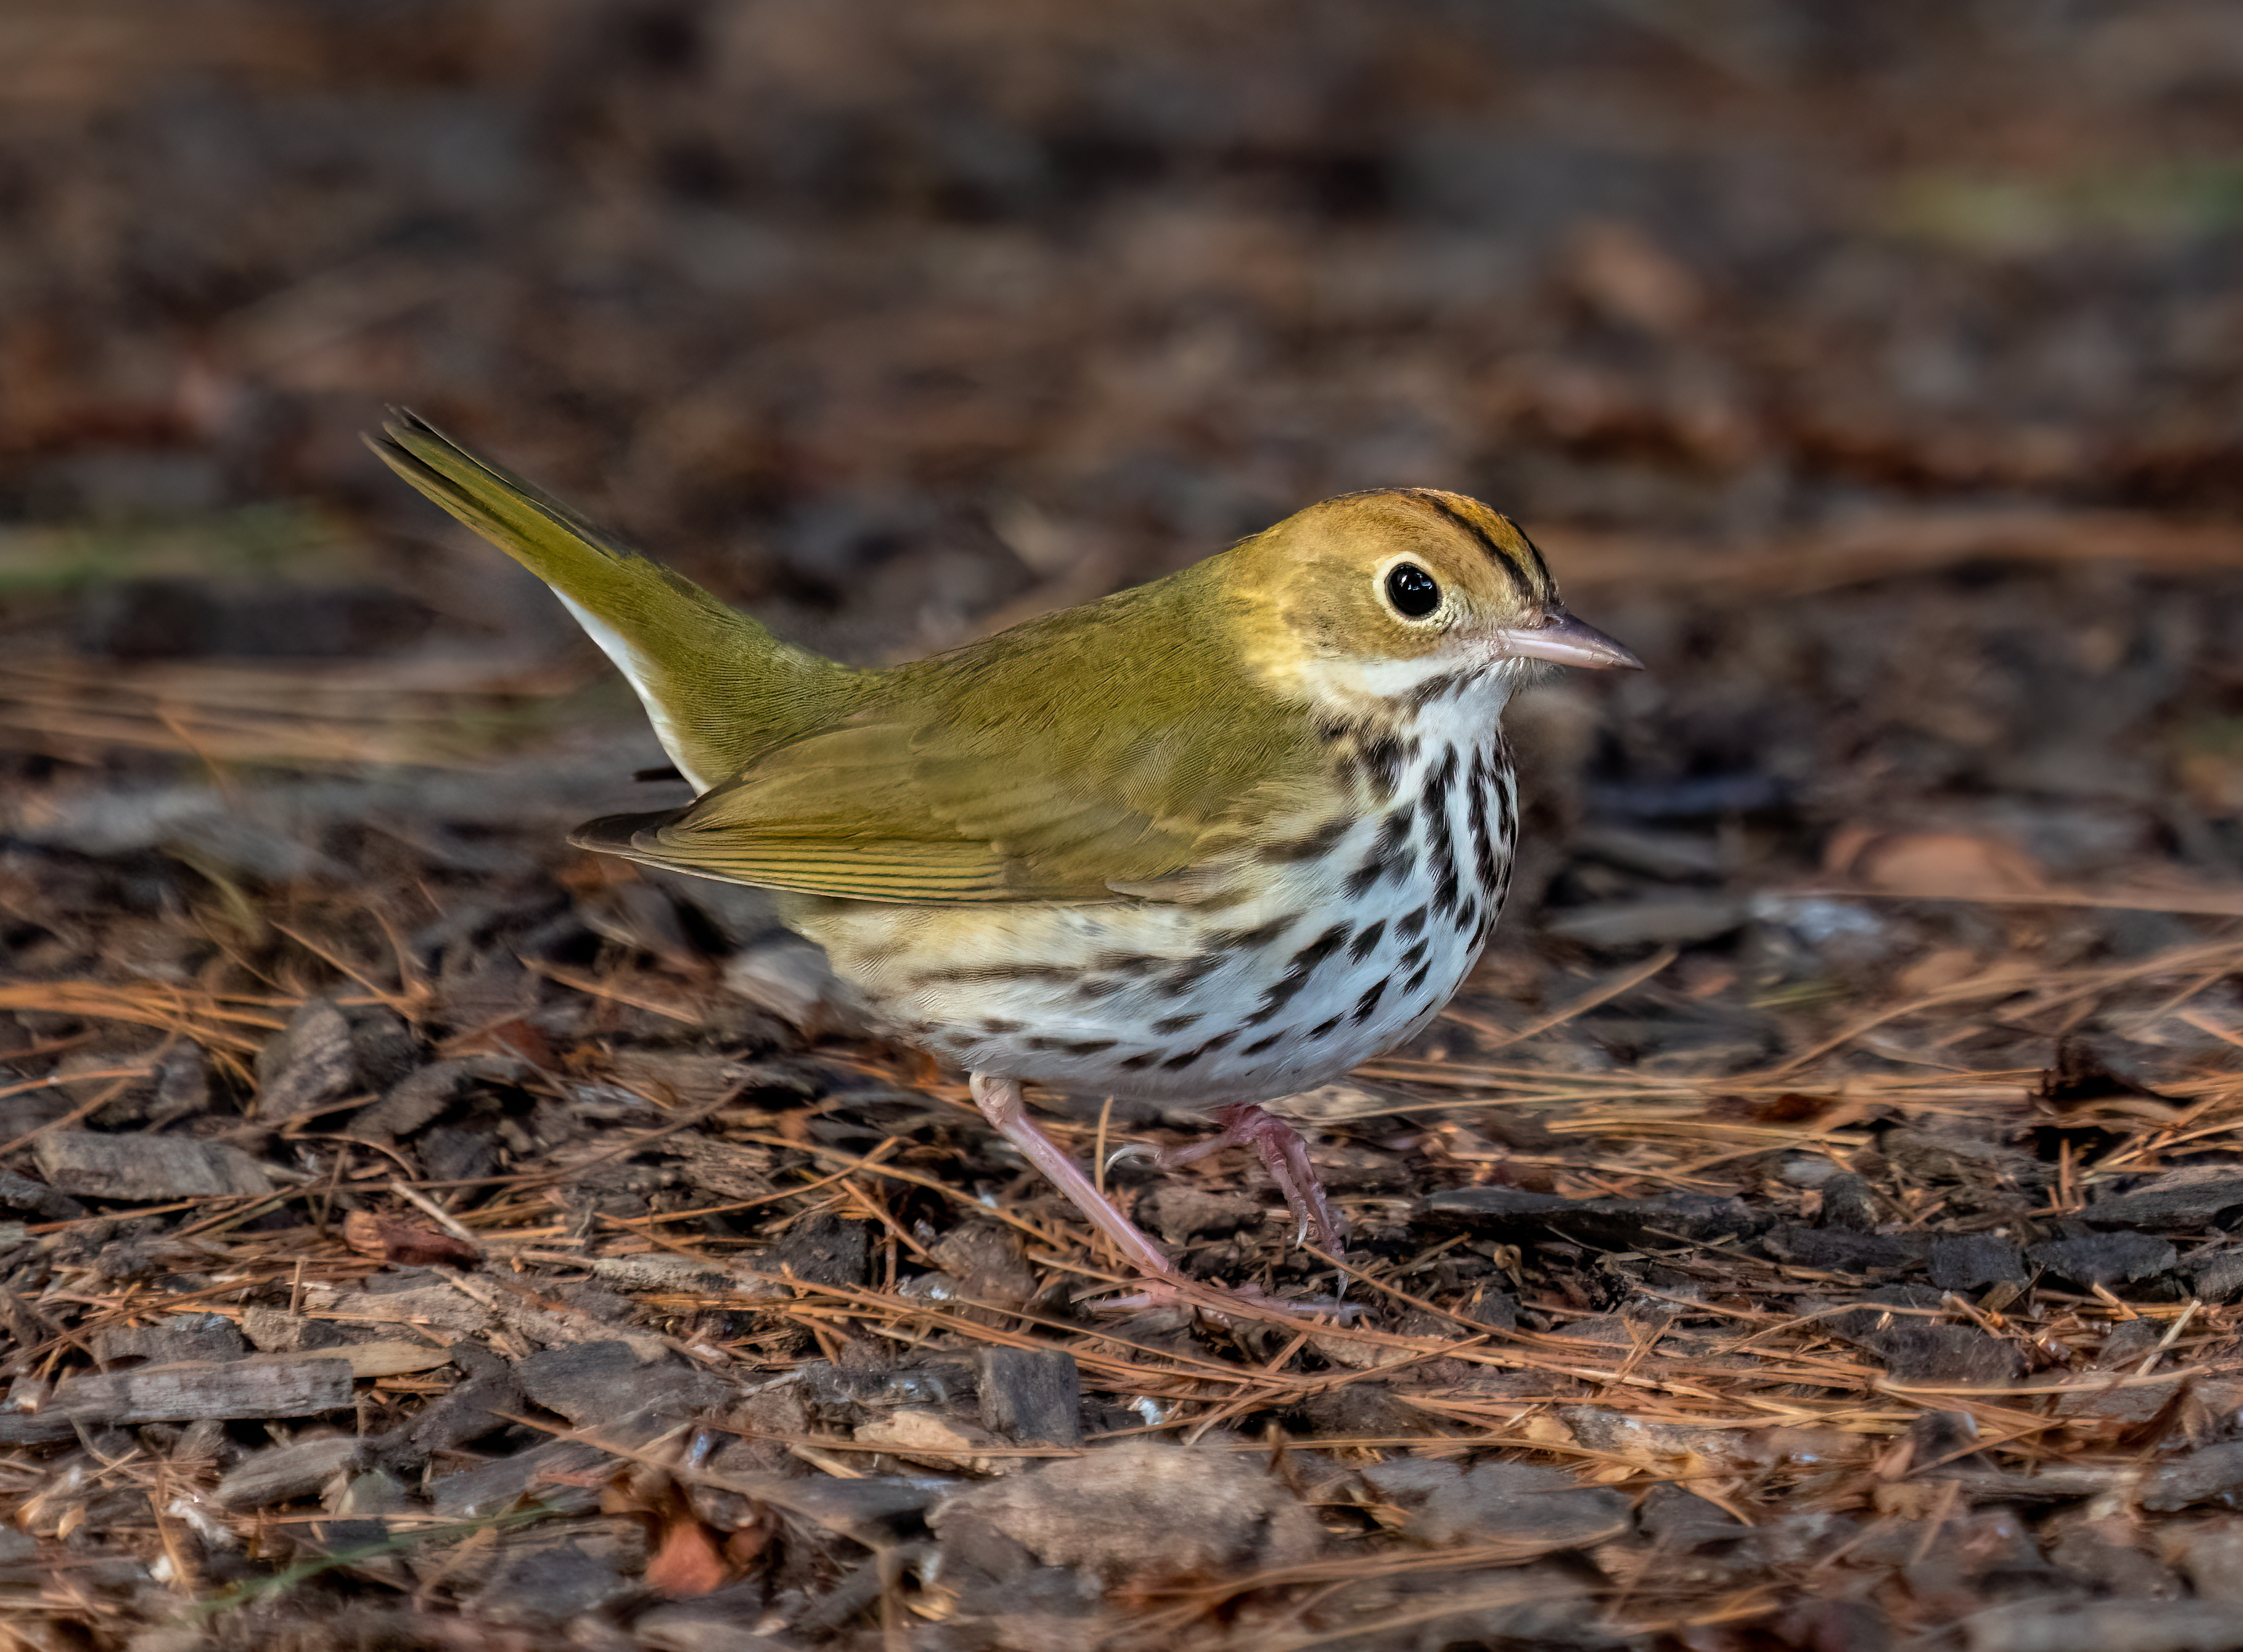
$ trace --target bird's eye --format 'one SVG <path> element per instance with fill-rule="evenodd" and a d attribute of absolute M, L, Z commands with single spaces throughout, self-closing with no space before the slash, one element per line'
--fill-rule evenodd
<path fill-rule="evenodd" d="M 1441 603 L 1441 590 L 1437 581 L 1426 570 L 1414 563 L 1406 561 L 1393 566 L 1385 577 L 1384 588 L 1388 601 L 1397 613 L 1408 619 L 1421 619 L 1431 614 Z"/>

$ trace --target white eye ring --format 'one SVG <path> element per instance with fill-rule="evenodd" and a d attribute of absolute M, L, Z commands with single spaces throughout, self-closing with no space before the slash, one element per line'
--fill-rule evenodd
<path fill-rule="evenodd" d="M 1437 621 L 1447 606 L 1446 595 L 1436 577 L 1413 557 L 1401 557 L 1381 567 L 1376 577 L 1376 589 L 1386 609 L 1408 624 L 1421 625 Z"/>

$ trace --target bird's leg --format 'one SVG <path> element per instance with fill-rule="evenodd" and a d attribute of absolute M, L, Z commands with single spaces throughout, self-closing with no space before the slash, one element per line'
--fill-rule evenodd
<path fill-rule="evenodd" d="M 1041 1131 L 1026 1114 L 1020 1083 L 1015 1079 L 977 1073 L 970 1075 L 971 1092 L 987 1121 L 1055 1185 L 1141 1272 L 1164 1282 L 1180 1282 L 1186 1277 L 1135 1224 L 1085 1176 L 1066 1152 Z"/>
<path fill-rule="evenodd" d="M 1304 1314 L 1331 1313 L 1345 1324 L 1357 1310 L 1335 1303 L 1282 1303 L 1266 1298 L 1253 1286 L 1236 1291 L 1196 1285 L 1158 1249 L 1027 1116 L 1020 1082 L 1014 1079 L 970 1074 L 971 1091 L 985 1118 L 1090 1219 L 1152 1283 L 1145 1292 L 1105 1303 L 1108 1308 L 1156 1307 L 1178 1301 L 1226 1325 L 1241 1308 L 1258 1318 L 1305 1322 Z M 1304 1223 L 1311 1222 L 1325 1201 L 1298 1137 L 1282 1121 L 1256 1107 L 1226 1109 L 1221 1115 L 1232 1132 L 1210 1145 L 1252 1140 Z M 1309 1205 L 1297 1192 L 1289 1159 L 1297 1159 L 1301 1178 L 1316 1204 Z M 1319 1236 L 1336 1245 L 1338 1226 L 1327 1208 Z M 1229 1118 L 1231 1114 L 1258 1114 L 1266 1124 Z M 1236 1304 L 1226 1311 L 1225 1298 Z"/>
<path fill-rule="evenodd" d="M 1155 1156 L 1155 1163 L 1163 1169 L 1190 1164 L 1223 1147 L 1250 1145 L 1257 1152 L 1297 1219 L 1302 1237 L 1313 1233 L 1320 1246 L 1335 1256 L 1344 1253 L 1345 1223 L 1329 1201 L 1301 1137 L 1286 1121 L 1256 1104 L 1236 1104 L 1218 1110 L 1216 1116 L 1224 1127 L 1220 1134 L 1188 1148 L 1164 1150 Z"/>

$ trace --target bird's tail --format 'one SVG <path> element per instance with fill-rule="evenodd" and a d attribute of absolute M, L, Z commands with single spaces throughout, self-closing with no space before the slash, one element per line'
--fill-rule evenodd
<path fill-rule="evenodd" d="M 697 791 L 704 791 L 738 771 L 757 752 L 831 721 L 849 698 L 858 673 L 779 641 L 764 627 L 671 570 L 636 554 L 557 500 L 474 454 L 410 412 L 401 410 L 367 445 L 409 484 L 542 579 L 631 682 L 670 757 Z"/>

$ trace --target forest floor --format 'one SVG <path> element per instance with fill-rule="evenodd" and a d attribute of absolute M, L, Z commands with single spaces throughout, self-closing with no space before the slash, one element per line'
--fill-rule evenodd
<path fill-rule="evenodd" d="M 1353 9 L 1146 5 L 1101 35 L 1060 7 L 400 5 L 374 13 L 197 0 L 149 32 L 113 1 L 0 22 L 0 196 L 19 225 L 0 262 L 0 1630 L 33 1648 L 922 1649 L 1955 1648 L 1980 1652 L 2231 1647 L 2243 1599 L 2243 453 L 2240 37 L 2221 5 L 1788 22 L 1779 8 Z M 957 1073 L 852 1031 L 752 896 L 569 850 L 581 819 L 684 800 L 620 687 L 537 588 L 404 495 L 355 440 L 404 400 L 805 641 L 865 661 L 920 654 L 1174 567 L 1323 494 L 1389 480 L 1458 487 L 1527 523 L 1578 612 L 1645 656 L 1640 678 L 1553 683 L 1514 707 L 1528 838 L 1511 908 L 1479 971 L 1423 1038 L 1289 1107 L 1353 1229 L 1344 1260 L 1295 1247 L 1282 1202 L 1248 1154 L 1106 1179 L 1196 1278 L 1357 1304 L 1349 1322 L 1116 1306 L 1127 1273 L 978 1116 Z M 1189 1111 L 1041 1095 L 1052 1130 L 1084 1164 L 1203 1129 Z"/>

